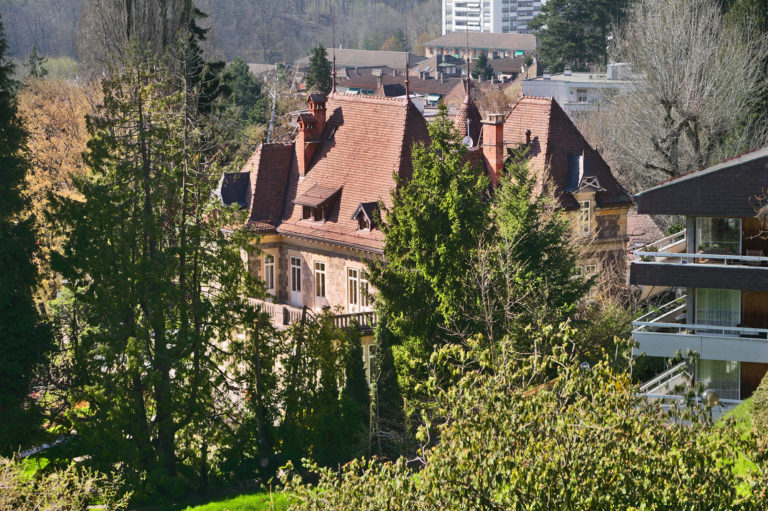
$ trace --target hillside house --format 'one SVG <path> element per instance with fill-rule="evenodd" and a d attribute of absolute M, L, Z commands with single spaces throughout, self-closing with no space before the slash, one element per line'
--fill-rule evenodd
<path fill-rule="evenodd" d="M 264 281 L 272 298 L 263 304 L 279 327 L 299 319 L 305 309 L 318 311 L 328 307 L 335 312 L 339 326 L 357 321 L 364 331 L 363 345 L 367 365 L 373 350 L 372 328 L 375 324 L 364 261 L 383 257 L 384 235 L 374 213 L 380 201 L 390 207 L 395 174 L 406 180 L 412 175 L 411 154 L 414 143 L 429 143 L 426 121 L 409 97 L 391 98 L 335 93 L 309 95 L 308 110 L 298 115 L 298 134 L 294 142 L 261 144 L 240 172 L 223 176 L 220 191 L 223 202 L 248 208 L 248 226 L 259 233 L 261 254 L 249 253 L 247 263 L 252 272 Z M 529 146 L 534 169 L 542 175 L 542 190 L 547 186 L 557 198 L 559 205 L 578 217 L 578 227 L 597 255 L 613 251 L 623 253 L 626 233 L 626 211 L 631 201 L 597 153 L 590 148 L 554 100 L 527 97 L 506 116 L 498 115 L 481 124 L 480 114 L 468 94 L 454 121 L 462 136 L 471 138 L 467 159 L 495 179 L 512 147 Z M 585 261 L 597 271 L 599 262 Z"/>

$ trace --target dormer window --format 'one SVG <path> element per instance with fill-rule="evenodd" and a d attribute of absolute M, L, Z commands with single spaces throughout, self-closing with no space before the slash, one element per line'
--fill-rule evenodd
<path fill-rule="evenodd" d="M 358 230 L 362 231 L 367 230 L 371 230 L 374 226 L 374 219 L 375 215 L 374 213 L 377 207 L 377 202 L 368 202 L 366 203 L 360 203 L 353 214 L 352 219 L 357 221 L 358 225 Z"/>
<path fill-rule="evenodd" d="M 325 220 L 325 213 L 324 208 L 320 207 L 303 206 L 302 211 L 302 219 L 307 220 L 311 220 L 321 222 Z"/>
<path fill-rule="evenodd" d="M 322 222 L 326 221 L 336 199 L 341 192 L 342 188 L 333 187 L 317 184 L 315 185 L 295 199 L 294 204 L 302 206 L 302 214 L 301 218 L 304 220 L 312 220 L 318 222 Z"/>

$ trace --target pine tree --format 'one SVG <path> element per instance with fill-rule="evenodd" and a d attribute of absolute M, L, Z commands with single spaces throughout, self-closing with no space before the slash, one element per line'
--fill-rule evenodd
<path fill-rule="evenodd" d="M 39 431 L 38 410 L 31 396 L 35 372 L 44 361 L 51 347 L 50 332 L 37 310 L 33 298 L 37 276 L 34 262 L 38 254 L 34 221 L 28 210 L 29 205 L 24 195 L 25 176 L 29 168 L 26 152 L 27 133 L 18 114 L 16 97 L 19 85 L 14 79 L 14 66 L 6 57 L 7 45 L 3 27 L 0 21 L 0 188 L 2 195 L 0 202 L 0 417 L 0 453 L 11 454 L 21 446 L 26 448 Z"/>
<path fill-rule="evenodd" d="M 33 45 L 30 53 L 27 58 L 26 67 L 27 67 L 29 76 L 35 79 L 41 79 L 47 76 L 48 71 L 44 66 L 47 61 L 47 57 L 42 57 L 38 55 L 37 47 Z"/>
<path fill-rule="evenodd" d="M 331 62 L 327 59 L 327 52 L 321 43 L 314 48 L 310 58 L 309 67 L 305 79 L 305 86 L 308 91 L 319 91 L 327 94 L 330 93 L 332 86 L 332 78 L 331 76 L 332 66 Z"/>
<path fill-rule="evenodd" d="M 486 53 L 481 53 L 479 57 L 475 61 L 473 65 L 471 73 L 473 78 L 477 79 L 486 80 L 491 80 L 495 74 L 494 70 L 489 61 Z"/>

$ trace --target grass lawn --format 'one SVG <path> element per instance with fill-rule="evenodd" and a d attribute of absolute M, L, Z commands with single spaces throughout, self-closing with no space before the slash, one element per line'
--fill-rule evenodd
<path fill-rule="evenodd" d="M 166 508 L 162 511 L 281 511 L 286 510 L 288 504 L 287 499 L 282 493 L 278 492 L 269 493 L 265 492 L 242 495 L 235 497 L 227 497 L 203 504 L 195 505 L 178 505 Z"/>

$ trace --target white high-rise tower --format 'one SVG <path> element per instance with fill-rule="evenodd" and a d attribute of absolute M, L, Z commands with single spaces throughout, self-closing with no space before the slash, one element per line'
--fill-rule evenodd
<path fill-rule="evenodd" d="M 507 33 L 530 33 L 529 23 L 533 17 L 541 12 L 542 0 L 442 0 L 442 33 L 467 31 L 474 32 Z"/>

